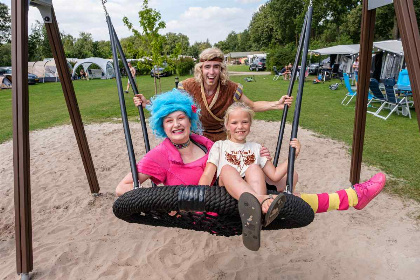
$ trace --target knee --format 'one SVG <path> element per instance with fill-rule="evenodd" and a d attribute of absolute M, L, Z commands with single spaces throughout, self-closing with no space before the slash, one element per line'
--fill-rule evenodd
<path fill-rule="evenodd" d="M 249 166 L 246 171 L 246 173 L 250 173 L 248 172 L 255 174 L 255 172 L 262 172 L 262 170 L 260 166 L 256 164 L 253 164 L 249 165 Z"/>
<path fill-rule="evenodd" d="M 131 190 L 133 188 L 128 187 L 125 185 L 118 185 L 115 192 L 117 197 L 118 197 Z"/>
<path fill-rule="evenodd" d="M 223 166 L 220 172 L 219 178 L 220 177 L 222 179 L 229 176 L 229 177 L 233 177 L 231 176 L 237 174 L 239 175 L 238 171 L 233 167 L 227 164 Z"/>

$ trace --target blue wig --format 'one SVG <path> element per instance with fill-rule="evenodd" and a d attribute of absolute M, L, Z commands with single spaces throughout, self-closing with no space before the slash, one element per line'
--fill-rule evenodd
<path fill-rule="evenodd" d="M 152 130 L 155 135 L 163 138 L 167 137 L 164 131 L 163 126 L 163 121 L 166 116 L 176 111 L 181 111 L 185 113 L 188 117 L 191 123 L 191 131 L 198 134 L 202 134 L 202 126 L 199 117 L 200 110 L 193 100 L 192 97 L 185 92 L 177 89 L 172 89 L 174 90 L 157 95 L 151 99 L 152 102 L 146 108 L 151 112 L 151 116 L 149 119 L 149 123 Z"/>

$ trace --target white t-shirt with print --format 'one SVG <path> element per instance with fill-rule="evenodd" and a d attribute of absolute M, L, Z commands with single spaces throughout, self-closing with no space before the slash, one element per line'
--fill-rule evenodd
<path fill-rule="evenodd" d="M 214 143 L 209 153 L 207 162 L 214 163 L 217 167 L 217 178 L 220 175 L 222 167 L 227 164 L 235 168 L 239 172 L 241 177 L 245 177 L 245 172 L 251 164 L 256 164 L 263 168 L 267 161 L 267 157 L 261 157 L 260 154 L 261 145 L 257 143 L 253 142 L 240 143 L 236 143 L 229 140 L 222 140 Z"/>

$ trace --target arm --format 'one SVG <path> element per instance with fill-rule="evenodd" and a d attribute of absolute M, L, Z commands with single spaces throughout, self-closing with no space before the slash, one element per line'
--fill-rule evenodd
<path fill-rule="evenodd" d="M 133 180 L 132 173 L 130 172 L 121 180 L 116 189 L 116 194 L 118 197 L 129 191 L 133 189 Z M 139 183 L 141 184 L 145 181 L 150 178 L 150 176 L 142 173 L 138 173 Z"/>
<path fill-rule="evenodd" d="M 212 163 L 208 162 L 200 179 L 198 185 L 210 185 L 213 180 L 215 174 L 217 170 L 217 166 Z"/>
<path fill-rule="evenodd" d="M 267 147 L 266 149 L 266 147 L 262 145 L 260 151 L 260 156 L 262 157 L 266 157 L 267 159 L 267 160 L 271 161 L 272 159 L 272 158 L 268 149 Z"/>
<path fill-rule="evenodd" d="M 137 106 L 137 107 L 141 105 L 144 107 L 152 102 L 149 101 L 151 100 L 147 100 L 142 94 L 138 94 L 134 96 L 133 99 L 135 106 Z"/>
<path fill-rule="evenodd" d="M 282 179 L 287 173 L 288 164 L 288 160 L 287 160 L 276 167 L 275 167 L 271 161 L 267 161 L 263 169 L 264 173 L 266 174 L 268 178 L 275 182 L 276 182 Z M 301 146 L 299 141 L 296 137 L 290 142 L 290 146 L 295 148 L 295 159 L 297 158 L 300 152 L 300 150 Z"/>
<path fill-rule="evenodd" d="M 284 109 L 285 104 L 286 105 L 290 107 L 293 101 L 293 96 L 288 97 L 290 96 L 285 95 L 280 98 L 280 100 L 276 101 L 258 101 L 254 102 L 248 98 L 247 98 L 243 93 L 240 100 L 250 107 L 253 111 L 257 112 L 261 112 L 271 110 L 280 110 Z"/>

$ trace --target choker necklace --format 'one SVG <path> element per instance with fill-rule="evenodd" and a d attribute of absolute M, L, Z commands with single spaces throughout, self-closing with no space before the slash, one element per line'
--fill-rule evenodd
<path fill-rule="evenodd" d="M 184 143 L 180 144 L 177 144 L 171 141 L 172 144 L 178 149 L 183 149 L 189 146 L 191 142 L 189 138 L 188 141 Z"/>

